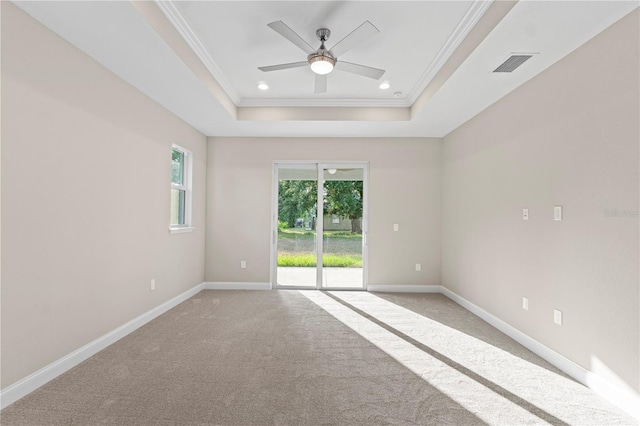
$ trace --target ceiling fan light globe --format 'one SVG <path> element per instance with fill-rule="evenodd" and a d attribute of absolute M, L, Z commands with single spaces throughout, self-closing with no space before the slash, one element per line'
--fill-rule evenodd
<path fill-rule="evenodd" d="M 317 74 L 322 75 L 330 73 L 333 69 L 333 65 L 330 63 L 326 61 L 317 61 L 311 64 L 311 70 Z"/>
<path fill-rule="evenodd" d="M 312 71 L 317 74 L 322 75 L 330 73 L 333 69 L 335 64 L 335 59 L 329 56 L 323 55 L 313 55 L 308 58 L 308 61 Z"/>

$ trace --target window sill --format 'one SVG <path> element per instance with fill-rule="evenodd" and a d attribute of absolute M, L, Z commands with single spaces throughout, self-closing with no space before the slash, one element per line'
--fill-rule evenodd
<path fill-rule="evenodd" d="M 193 232 L 192 231 L 196 228 L 192 227 L 170 227 L 169 230 L 170 234 L 187 233 Z"/>

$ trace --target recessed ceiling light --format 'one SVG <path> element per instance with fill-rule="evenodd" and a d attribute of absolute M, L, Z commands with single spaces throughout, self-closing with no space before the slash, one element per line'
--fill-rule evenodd
<path fill-rule="evenodd" d="M 261 81 L 258 85 L 258 87 L 259 89 L 265 91 L 263 90 L 268 90 L 269 88 L 269 87 L 266 83 L 262 82 Z"/>
<path fill-rule="evenodd" d="M 379 87 L 380 89 L 385 90 L 390 88 L 391 86 L 389 82 L 384 82 L 379 85 Z"/>

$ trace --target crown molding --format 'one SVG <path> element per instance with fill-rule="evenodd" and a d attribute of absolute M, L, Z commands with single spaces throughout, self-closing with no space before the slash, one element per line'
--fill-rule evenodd
<path fill-rule="evenodd" d="M 394 107 L 407 108 L 412 105 L 405 99 L 314 99 L 302 98 L 298 99 L 294 98 L 247 98 L 240 101 L 237 107 L 328 107 L 344 107 L 367 108 Z"/>
<path fill-rule="evenodd" d="M 237 117 L 238 121 L 388 121 L 411 121 L 411 108 L 399 108 L 389 107 L 385 108 L 373 107 L 364 108 L 336 107 L 239 107 Z"/>
<path fill-rule="evenodd" d="M 433 60 L 409 92 L 408 101 L 409 105 L 413 105 L 418 98 L 423 92 L 431 81 L 455 51 L 495 0 L 475 0 L 465 14 Z"/>
<path fill-rule="evenodd" d="M 240 101 L 240 97 L 225 77 L 222 71 L 215 62 L 201 41 L 177 8 L 172 0 L 154 0 L 157 6 L 176 29 L 201 61 L 231 99 L 237 106 Z"/>

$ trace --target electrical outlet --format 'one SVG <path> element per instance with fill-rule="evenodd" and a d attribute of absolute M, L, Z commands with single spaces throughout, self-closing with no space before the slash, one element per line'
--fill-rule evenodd
<path fill-rule="evenodd" d="M 527 297 L 523 297 L 522 300 L 522 307 L 523 309 L 528 311 L 529 309 L 529 299 Z"/>
<path fill-rule="evenodd" d="M 240 263 L 240 267 L 243 269 L 247 268 L 246 267 L 246 261 L 244 260 L 243 259 Z"/>
<path fill-rule="evenodd" d="M 415 270 L 419 272 L 420 270 L 421 272 L 421 264 L 417 263 L 415 265 Z"/>
<path fill-rule="evenodd" d="M 524 208 L 523 211 L 523 220 L 528 220 L 529 216 L 529 212 L 528 208 Z"/>
<path fill-rule="evenodd" d="M 562 326 L 563 318 L 562 312 L 556 309 L 554 309 L 554 323 Z"/>
<path fill-rule="evenodd" d="M 151 279 L 150 286 L 150 290 L 155 290 L 156 284 L 155 279 Z"/>
<path fill-rule="evenodd" d="M 562 221 L 563 219 L 563 217 L 562 206 L 554 206 L 554 220 L 557 221 Z"/>

